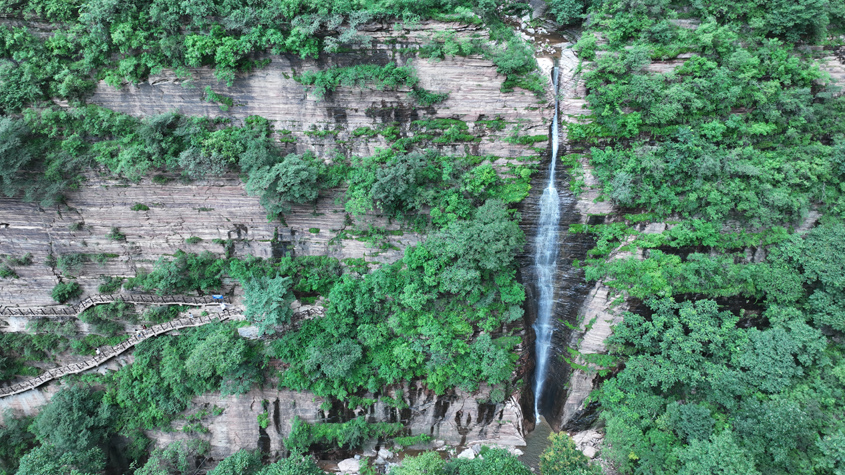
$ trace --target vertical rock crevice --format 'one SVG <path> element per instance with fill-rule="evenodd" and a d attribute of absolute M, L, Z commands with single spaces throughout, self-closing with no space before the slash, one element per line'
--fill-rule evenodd
<path fill-rule="evenodd" d="M 581 307 L 591 287 L 585 282 L 583 270 L 573 267 L 573 260 L 583 260 L 594 242 L 590 235 L 569 233 L 570 224 L 585 223 L 588 218 L 583 211 L 583 197 L 576 196 L 571 190 L 570 184 L 572 177 L 567 169 L 557 167 L 555 182 L 558 196 L 560 217 L 557 232 L 557 261 L 553 277 L 554 285 L 551 318 L 553 329 L 546 373 L 546 381 L 537 397 L 533 394 L 535 372 L 532 367 L 521 402 L 526 418 L 526 429 L 532 429 L 535 422 L 535 412 L 545 417 L 554 430 L 560 430 L 571 369 L 566 361 L 570 356 L 568 351 L 572 330 L 581 323 Z M 532 327 L 538 316 L 538 270 L 533 258 L 538 251 L 536 240 L 539 229 L 540 207 L 540 198 L 549 181 L 550 163 L 544 160 L 541 170 L 532 180 L 532 189 L 529 196 L 521 205 L 522 221 L 521 225 L 526 235 L 527 244 L 523 254 L 519 256 L 520 271 L 526 290 L 525 326 L 529 332 L 527 341 L 536 338 Z M 580 84 L 576 76 L 578 60 L 570 50 L 563 50 L 559 64 L 560 70 L 558 94 L 560 101 L 559 151 L 554 160 L 570 152 L 566 139 L 565 123 L 573 110 L 572 101 L 579 101 L 576 90 Z M 532 363 L 537 362 L 535 346 L 532 340 L 529 348 Z M 540 401 L 540 411 L 535 411 L 534 399 Z"/>

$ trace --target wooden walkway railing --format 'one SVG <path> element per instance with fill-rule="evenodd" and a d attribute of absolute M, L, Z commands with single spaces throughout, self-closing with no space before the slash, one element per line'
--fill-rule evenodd
<path fill-rule="evenodd" d="M 147 339 L 176 329 L 199 326 L 209 323 L 242 318 L 241 311 L 225 310 L 220 313 L 192 318 L 184 318 L 157 325 L 140 332 L 141 336 L 135 335 L 116 346 L 100 348 L 100 354 L 83 362 L 52 369 L 35 378 L 0 389 L 0 398 L 24 392 L 35 388 L 53 380 L 69 374 L 76 374 L 91 369 L 124 352 Z"/>
<path fill-rule="evenodd" d="M 72 306 L 56 306 L 23 308 L 5 307 L 0 310 L 0 316 L 19 316 L 36 318 L 41 317 L 66 317 L 74 316 L 95 305 L 107 303 L 118 302 L 153 304 L 192 305 L 202 305 L 213 304 L 217 302 L 210 296 L 169 296 L 122 294 L 106 294 L 89 297 Z"/>

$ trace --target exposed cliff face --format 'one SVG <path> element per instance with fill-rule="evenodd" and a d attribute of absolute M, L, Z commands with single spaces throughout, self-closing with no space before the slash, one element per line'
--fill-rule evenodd
<path fill-rule="evenodd" d="M 439 445 L 465 445 L 482 444 L 512 446 L 525 445 L 522 429 L 522 416 L 520 406 L 512 399 L 500 404 L 479 402 L 478 397 L 485 393 L 473 394 L 460 391 L 452 391 L 439 396 L 414 384 L 388 390 L 387 396 L 400 399 L 408 406 L 404 409 L 388 406 L 382 400 L 367 408 L 347 409 L 343 404 L 335 404 L 328 410 L 321 409 L 324 399 L 305 392 L 269 389 L 255 389 L 243 395 L 222 397 L 217 394 L 207 394 L 194 400 L 196 411 L 218 407 L 223 409 L 222 415 L 205 418 L 202 423 L 210 430 L 207 434 L 198 435 L 211 443 L 210 456 L 217 460 L 227 457 L 241 448 L 249 450 L 260 449 L 269 456 L 285 455 L 284 441 L 291 432 L 293 420 L 297 417 L 306 422 L 343 422 L 359 416 L 365 416 L 369 422 L 403 422 L 408 433 L 413 435 L 426 434 L 432 437 L 433 442 L 417 448 Z M 198 434 L 186 434 L 178 430 L 168 432 L 156 431 L 150 434 L 160 447 L 178 439 L 196 438 Z M 257 422 L 258 415 L 266 412 L 270 422 L 265 430 Z M 174 430 L 184 426 L 184 420 L 173 423 Z"/>
<path fill-rule="evenodd" d="M 150 269 L 158 258 L 171 255 L 180 249 L 189 252 L 211 251 L 220 254 L 224 248 L 213 240 L 232 240 L 234 256 L 253 255 L 269 259 L 274 253 L 292 255 L 327 255 L 339 258 L 365 258 L 371 261 L 392 262 L 400 257 L 405 246 L 418 242 L 421 237 L 413 233 L 384 236 L 391 246 L 382 251 L 356 239 L 335 239 L 340 230 L 352 228 L 342 205 L 337 202 L 339 191 L 325 193 L 315 205 L 295 206 L 286 217 L 286 223 L 269 222 L 256 197 L 248 197 L 236 175 L 184 184 L 177 180 L 161 185 L 147 179 L 128 185 L 115 180 L 92 176 L 80 190 L 69 195 L 66 206 L 44 209 L 34 204 L 6 198 L 0 199 L 0 223 L 8 223 L 0 228 L 0 254 L 20 255 L 32 253 L 34 265 L 15 268 L 20 279 L 0 279 L 0 292 L 3 306 L 30 306 L 54 304 L 50 296 L 51 290 L 59 280 L 59 271 L 44 264 L 49 254 L 56 256 L 77 253 L 110 255 L 102 265 L 93 261 L 86 263 L 77 280 L 88 295 L 96 294 L 101 275 L 134 276 L 139 269 Z M 370 225 L 398 230 L 398 225 L 376 216 L 363 216 L 355 222 L 365 228 Z M 126 235 L 126 242 L 111 241 L 106 236 L 114 226 Z M 131 207 L 137 203 L 147 204 L 149 211 L 132 211 Z M 188 237 L 198 237 L 203 240 L 193 245 L 184 242 Z"/>
<path fill-rule="evenodd" d="M 472 131 L 477 120 L 501 117 L 507 122 L 523 124 L 521 134 L 540 134 L 546 132 L 544 119 L 549 119 L 549 111 L 532 93 L 520 90 L 507 94 L 499 92 L 505 77 L 498 74 L 492 63 L 478 56 L 458 57 L 437 61 L 420 58 L 413 59 L 404 51 L 427 43 L 436 32 L 455 31 L 459 38 L 484 31 L 480 29 L 454 24 L 423 22 L 418 29 L 394 31 L 390 25 L 371 25 L 372 48 L 327 56 L 317 60 L 303 60 L 295 56 L 269 56 L 270 64 L 259 70 L 239 76 L 231 88 L 217 82 L 210 68 L 191 69 L 191 81 L 180 80 L 171 72 L 164 72 L 146 82 L 117 90 L 101 82 L 90 102 L 137 116 L 147 116 L 176 110 L 184 114 L 231 118 L 238 122 L 251 115 L 258 115 L 273 121 L 277 130 L 290 130 L 297 143 L 288 145 L 291 152 L 312 151 L 329 160 L 337 154 L 364 156 L 372 154 L 376 148 L 388 146 L 383 137 L 362 138 L 352 135 L 354 129 L 395 123 L 405 135 L 413 120 L 429 118 L 452 118 L 467 121 Z M 303 72 L 359 64 L 386 64 L 391 62 L 401 65 L 411 62 L 416 70 L 422 87 L 435 92 L 451 94 L 445 102 L 425 108 L 418 107 L 409 99 L 406 88 L 395 91 L 364 90 L 342 86 L 319 101 L 292 77 Z M 531 148 L 489 139 L 504 137 L 512 131 L 507 129 L 476 143 L 445 146 L 444 152 L 515 157 L 535 155 Z M 204 102 L 206 86 L 234 101 L 235 106 L 223 113 L 216 104 Z M 305 133 L 315 130 L 334 132 L 323 136 Z"/>
<path fill-rule="evenodd" d="M 224 253 L 224 249 L 213 240 L 231 241 L 230 253 L 235 256 L 324 255 L 380 262 L 395 262 L 406 248 L 424 237 L 410 232 L 386 235 L 380 248 L 353 238 L 338 239 L 339 231 L 374 226 L 398 231 L 400 225 L 376 214 L 352 218 L 345 213 L 340 198 L 344 190 L 326 190 L 315 205 L 295 206 L 282 222 L 269 222 L 257 199 L 246 194 L 241 181 L 233 174 L 188 183 L 173 174 L 165 184 L 146 178 L 132 184 L 91 174 L 81 188 L 68 194 L 66 205 L 47 209 L 15 199 L 0 198 L 0 254 L 14 255 L 33 254 L 34 265 L 15 268 L 20 279 L 0 279 L 0 305 L 26 307 L 54 304 L 49 293 L 58 281 L 73 278 L 83 286 L 85 296 L 96 294 L 101 275 L 129 277 L 178 251 Z M 365 156 L 388 144 L 382 136 L 356 137 L 352 132 L 360 127 L 397 126 L 402 136 L 412 133 L 410 121 L 427 118 L 463 119 L 482 141 L 440 146 L 445 153 L 501 156 L 500 165 L 509 158 L 537 156 L 530 146 L 507 143 L 502 139 L 518 130 L 519 135 L 547 134 L 548 104 L 527 91 L 499 92 L 504 79 L 490 61 L 478 57 L 448 59 L 440 62 L 418 59 L 413 62 L 422 87 L 435 92 L 450 92 L 449 99 L 433 107 L 417 108 L 403 91 L 377 91 L 342 87 L 319 102 L 290 77 L 294 74 L 336 65 L 406 63 L 401 49 L 425 43 L 432 34 L 457 28 L 460 36 L 476 31 L 450 24 L 424 23 L 418 30 L 394 32 L 379 25 L 372 27 L 373 46 L 370 50 L 339 54 L 317 61 L 274 55 L 266 68 L 239 77 L 230 89 L 218 83 L 209 69 L 193 69 L 190 88 L 168 71 L 142 84 L 117 89 L 101 84 L 89 102 L 142 117 L 176 109 L 184 114 L 229 117 L 236 123 L 253 114 L 273 120 L 276 130 L 288 129 L 296 142 L 285 142 L 288 152 L 312 151 L 327 161 L 337 156 Z M 479 402 L 490 398 L 486 387 L 473 394 L 456 391 L 439 396 L 415 386 L 391 389 L 390 394 L 404 399 L 409 408 L 400 410 L 378 403 L 367 409 L 321 411 L 322 400 L 307 393 L 263 389 L 225 399 L 213 394 L 196 399 L 196 404 L 215 404 L 226 409 L 221 416 L 209 420 L 212 457 L 223 458 L 241 448 L 258 448 L 273 453 L 281 452 L 294 415 L 308 421 L 339 422 L 364 413 L 371 421 L 402 421 L 413 435 L 424 433 L 449 445 L 483 443 L 523 446 L 521 408 L 513 399 L 496 405 Z M 39 389 L 0 400 L 0 406 L 31 415 L 60 388 L 53 382 Z M 59 256 L 73 253 L 105 256 L 103 263 L 87 262 L 77 276 L 62 276 L 58 269 L 45 265 L 49 255 Z M 205 85 L 232 99 L 236 106 L 223 113 L 216 104 L 203 101 Z M 492 131 L 475 121 L 500 117 L 510 124 L 504 131 Z M 260 429 L 255 417 L 265 411 L 262 401 L 267 400 L 271 426 Z M 23 331 L 26 321 L 17 318 L 0 323 L 8 330 Z M 131 361 L 131 353 L 97 370 L 115 370 Z M 126 242 L 110 241 L 106 236 L 113 227 L 126 235 Z M 172 433 L 155 433 L 159 445 L 177 437 Z M 131 211 L 136 202 L 150 207 L 148 211 Z M 184 241 L 192 236 L 203 240 L 192 245 Z"/>
<path fill-rule="evenodd" d="M 88 263 L 77 280 L 88 294 L 96 293 L 99 275 L 128 276 L 179 249 L 189 252 L 223 251 L 213 240 L 234 240 L 234 254 L 264 257 L 292 252 L 298 255 L 328 255 L 340 258 L 365 258 L 370 261 L 391 262 L 400 257 L 405 247 L 419 241 L 419 235 L 387 236 L 383 251 L 354 239 L 335 239 L 340 230 L 371 225 L 391 229 L 400 227 L 378 216 L 366 216 L 350 221 L 338 199 L 343 190 L 327 191 L 315 205 L 297 206 L 286 218 L 285 224 L 269 222 L 257 199 L 246 195 L 241 182 L 233 175 L 183 184 L 177 180 L 161 185 L 145 179 L 131 185 L 92 175 L 81 189 L 68 195 L 67 207 L 48 209 L 13 199 L 0 198 L 0 254 L 19 255 L 33 253 L 35 265 L 17 269 L 20 279 L 0 279 L 3 306 L 51 305 L 50 291 L 60 279 L 58 271 L 42 265 L 50 254 L 82 253 L 116 255 L 103 264 Z M 328 161 L 338 154 L 364 156 L 388 145 L 383 137 L 355 137 L 352 132 L 359 127 L 375 128 L 395 123 L 403 135 L 408 134 L 411 121 L 424 118 L 457 118 L 468 122 L 470 132 L 483 137 L 482 141 L 442 146 L 444 153 L 522 157 L 536 154 L 529 146 L 511 144 L 501 140 L 518 126 L 520 135 L 545 133 L 549 110 L 531 93 L 520 90 L 507 94 L 499 92 L 504 79 L 490 61 L 477 57 L 450 59 L 438 62 L 421 59 L 413 60 L 422 87 L 439 92 L 451 92 L 448 100 L 434 107 L 417 108 L 403 91 L 381 91 L 342 87 L 319 102 L 291 77 L 295 73 L 341 65 L 406 61 L 399 50 L 425 43 L 435 32 L 457 29 L 459 35 L 468 35 L 476 30 L 451 24 L 425 22 L 419 29 L 396 32 L 382 25 L 372 25 L 373 48 L 316 60 L 304 60 L 291 56 L 272 56 L 269 66 L 238 78 L 230 89 L 218 83 L 208 68 L 192 69 L 190 86 L 168 71 L 144 83 L 116 89 L 101 83 L 89 101 L 124 113 L 145 116 L 176 110 L 188 114 L 228 117 L 237 122 L 252 114 L 273 120 L 276 130 L 289 129 L 297 142 L 285 144 L 290 152 L 312 151 Z M 203 101 L 205 85 L 234 100 L 236 106 L 223 113 L 216 104 Z M 500 117 L 513 125 L 499 132 L 476 126 L 475 121 Z M 112 242 L 105 237 L 114 226 L 127 235 L 127 242 Z M 135 202 L 150 206 L 150 211 L 130 211 Z M 184 239 L 195 236 L 204 240 L 188 246 Z M 73 223 L 85 223 L 80 230 L 71 231 Z M 314 130 L 332 132 L 314 135 Z"/>

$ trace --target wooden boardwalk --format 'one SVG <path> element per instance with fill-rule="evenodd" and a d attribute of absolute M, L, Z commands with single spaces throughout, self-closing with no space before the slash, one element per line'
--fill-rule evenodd
<path fill-rule="evenodd" d="M 10 307 L 3 307 L 0 311 L 0 316 L 18 316 L 34 318 L 47 317 L 75 317 L 82 312 L 95 305 L 117 302 L 148 304 L 185 305 L 191 306 L 208 305 L 218 303 L 210 296 L 185 296 L 181 295 L 171 296 L 165 296 L 133 294 L 106 294 L 89 297 L 72 306 L 55 306 L 22 308 Z"/>
<path fill-rule="evenodd" d="M 83 362 L 52 369 L 35 378 L 6 387 L 0 388 L 0 398 L 10 396 L 34 389 L 48 382 L 69 374 L 77 374 L 96 367 L 108 360 L 124 352 L 145 340 L 170 331 L 183 328 L 200 326 L 205 324 L 233 319 L 243 319 L 241 311 L 225 310 L 214 315 L 200 316 L 193 318 L 184 318 L 156 325 L 133 336 L 120 344 L 110 347 L 100 348 L 100 354 Z"/>

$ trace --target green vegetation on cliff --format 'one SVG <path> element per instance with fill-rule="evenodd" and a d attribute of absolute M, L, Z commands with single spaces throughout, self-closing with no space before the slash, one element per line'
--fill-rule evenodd
<path fill-rule="evenodd" d="M 231 86 L 236 76 L 269 63 L 269 53 L 315 59 L 369 45 L 370 37 L 357 31 L 365 22 L 376 21 L 411 29 L 422 20 L 434 19 L 486 25 L 490 38 L 456 50 L 436 37 L 420 57 L 483 54 L 506 79 L 503 92 L 519 86 L 541 95 L 546 81 L 539 75 L 532 48 L 498 19 L 498 2 L 441 1 L 275 2 L 139 0 L 23 1 L 0 2 L 0 13 L 13 22 L 0 26 L 0 190 L 7 197 L 61 207 L 64 194 L 85 185 L 84 176 L 95 172 L 134 183 L 147 176 L 160 185 L 176 172 L 191 181 L 239 172 L 246 192 L 266 207 L 269 219 L 283 221 L 293 205 L 316 203 L 327 188 L 347 190 L 340 199 L 348 214 L 343 229 L 310 229 L 313 234 L 337 233 L 332 239 L 366 239 L 379 248 L 388 230 L 354 225 L 362 213 L 381 214 L 422 238 L 397 261 L 371 269 L 363 259 L 342 262 L 328 257 L 237 258 L 233 239 L 213 241 L 224 245 L 224 254 L 175 252 L 134 276 L 104 276 L 99 292 L 135 291 L 166 295 L 215 293 L 234 283 L 244 290 L 245 316 L 266 339 L 254 341 L 239 337 L 234 324 L 210 324 L 142 341 L 134 350 L 134 362 L 112 373 L 73 376 L 30 426 L 11 421 L 0 432 L 0 474 L 102 473 L 115 458 L 134 465 L 118 469 L 138 474 L 187 474 L 209 454 L 204 413 L 187 414 L 195 397 L 208 393 L 241 394 L 271 378 L 283 387 L 309 391 L 338 406 L 373 405 L 389 385 L 419 380 L 439 395 L 456 387 L 471 391 L 488 385 L 490 402 L 501 403 L 513 388 L 524 291 L 516 278 L 516 256 L 525 241 L 513 206 L 528 196 L 533 157 L 502 166 L 499 157 L 474 156 L 469 150 L 491 131 L 505 128 L 502 118 L 471 127 L 463 120 L 420 118 L 408 124 L 386 123 L 354 137 L 380 135 L 388 145 L 366 157 L 290 153 L 291 131 L 275 131 L 272 122 L 254 115 L 240 122 L 170 113 L 138 118 L 84 102 L 99 80 L 119 88 L 170 68 L 182 80 L 190 80 L 189 68 L 211 66 L 220 82 Z M 156 307 L 138 313 L 130 304 L 117 303 L 91 307 L 78 317 L 90 334 L 82 337 L 74 321 L 33 319 L 27 333 L 3 334 L 0 343 L 0 380 L 36 375 L 44 365 L 70 353 L 91 356 L 97 348 L 126 340 L 128 325 L 170 321 L 186 308 Z M 408 90 L 408 102 L 431 114 L 449 93 L 423 90 L 413 68 L 414 51 L 394 51 L 394 62 L 329 68 L 292 75 L 321 98 L 342 86 Z M 399 423 L 373 423 L 362 417 L 307 425 L 291 436 L 289 449 L 304 451 L 334 444 L 346 451 L 373 437 L 393 438 L 399 445 L 426 442 L 429 436 L 402 432 Z M 77 279 L 117 254 L 50 253 L 47 266 L 61 278 L 52 295 L 60 303 L 73 303 L 84 291 Z M 258 455 L 241 451 L 212 473 L 319 474 L 312 460 L 296 455 L 262 468 Z M 492 451 L 484 460 L 450 463 L 450 473 L 528 473 L 513 457 Z M 198 437 L 152 450 L 143 431 L 176 429 L 184 417 L 181 431 Z M 293 298 L 309 304 L 321 299 L 327 315 L 291 324 Z M 236 108 L 221 87 L 206 87 L 203 99 Z M 115 226 L 105 236 L 115 246 L 128 246 L 127 235 Z M 159 205 L 139 202 L 125 205 L 140 216 Z M 17 261 L 6 259 L 0 274 L 15 279 Z M 311 137 L 336 137 L 338 132 L 313 126 Z M 182 237 L 178 240 L 199 249 L 200 237 Z M 267 411 L 257 419 L 262 430 L 269 426 Z M 78 222 L 69 231 L 83 230 Z"/>
<path fill-rule="evenodd" d="M 616 222 L 577 229 L 596 234 L 599 243 L 585 264 L 588 279 L 601 279 L 641 306 L 626 314 L 610 339 L 609 379 L 592 397 L 600 403 L 607 434 L 606 454 L 623 473 L 678 474 L 709 473 L 838 473 L 843 468 L 842 335 L 845 319 L 843 243 L 839 237 L 845 230 L 845 121 L 845 100 L 817 62 L 816 44 L 836 44 L 828 35 L 843 28 L 843 2 L 644 2 L 612 1 L 593 6 L 588 27 L 577 46 L 582 58 L 592 62 L 584 68 L 591 122 L 570 127 L 570 136 L 584 145 L 605 196 L 628 214 Z M 642 251 L 642 257 L 608 258 L 616 251 Z M 813 229 L 794 231 L 802 223 L 822 215 Z M 661 223 L 657 234 L 642 233 L 648 223 Z M 659 61 L 678 61 L 661 67 Z"/>

